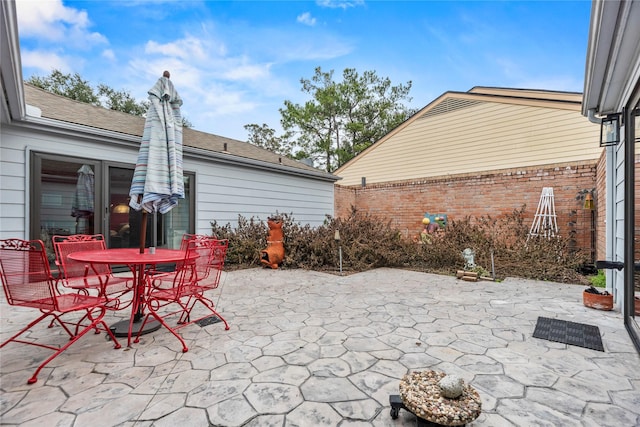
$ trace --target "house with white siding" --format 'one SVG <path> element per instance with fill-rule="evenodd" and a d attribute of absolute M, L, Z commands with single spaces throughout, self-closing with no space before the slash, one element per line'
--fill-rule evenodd
<path fill-rule="evenodd" d="M 14 2 L 3 2 L 0 6 L 0 69 L 1 73 L 0 110 L 0 238 L 48 239 L 52 234 L 101 233 L 108 237 L 109 247 L 136 246 L 140 213 L 128 209 L 128 194 L 144 126 L 144 118 L 81 103 L 23 84 Z M 339 177 L 242 141 L 185 128 L 183 134 L 185 197 L 171 212 L 153 218 L 148 230 L 155 230 L 159 247 L 175 247 L 183 233 L 211 233 L 211 222 L 235 225 L 239 215 L 265 220 L 276 212 L 291 214 L 299 223 L 315 226 L 322 224 L 326 215 L 333 215 L 333 184 Z M 83 215 L 72 215 L 79 169 L 92 171 L 95 182 L 92 213 Z"/>
<path fill-rule="evenodd" d="M 615 304 L 623 315 L 625 325 L 636 346 L 640 352 L 640 286 L 637 279 L 640 262 L 640 248 L 637 244 L 640 216 L 638 195 L 640 178 L 640 162 L 636 148 L 640 140 L 640 27 L 640 1 L 616 1 L 594 0 L 592 4 L 584 88 L 583 115 L 593 122 L 601 125 L 603 130 L 613 131 L 616 137 L 606 138 L 607 132 L 603 132 L 601 137 L 606 145 L 606 191 L 608 195 L 606 206 L 606 251 L 600 258 L 599 266 L 607 269 L 607 289 L 614 294 Z"/>

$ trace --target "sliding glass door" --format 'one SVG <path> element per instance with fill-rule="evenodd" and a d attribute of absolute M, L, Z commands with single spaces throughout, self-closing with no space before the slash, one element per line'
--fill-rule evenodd
<path fill-rule="evenodd" d="M 42 153 L 32 153 L 31 162 L 29 205 L 30 205 L 30 219 L 29 238 L 44 240 L 51 262 L 54 258 L 51 237 L 55 235 L 90 234 L 104 234 L 109 248 L 128 247 L 139 247 L 141 238 L 140 229 L 142 214 L 129 208 L 129 189 L 133 175 L 134 165 L 112 163 L 85 158 L 75 158 Z M 180 200 L 179 205 L 164 215 L 149 214 L 145 245 L 161 247 L 179 248 L 182 234 L 193 232 L 195 222 L 193 189 L 194 175 L 185 172 L 185 200 Z"/>
<path fill-rule="evenodd" d="M 30 239 L 42 239 L 47 249 L 49 258 L 53 262 L 54 256 L 50 238 L 55 235 L 88 234 L 96 233 L 100 228 L 101 196 L 100 187 L 96 185 L 96 176 L 100 176 L 101 170 L 101 164 L 90 159 L 70 158 L 51 155 L 45 156 L 34 154 L 31 160 L 30 210 Z"/>
<path fill-rule="evenodd" d="M 142 213 L 129 208 L 129 191 L 134 169 L 116 166 L 108 166 L 108 210 L 106 220 L 107 228 L 109 232 L 108 242 L 110 247 L 139 247 L 142 237 L 141 233 Z M 179 201 L 178 205 L 166 214 L 148 214 L 145 238 L 145 247 L 154 247 L 179 248 L 182 235 L 191 231 L 193 222 L 192 217 L 193 208 L 191 184 L 193 180 L 193 175 L 186 173 L 184 177 L 185 199 Z"/>
<path fill-rule="evenodd" d="M 639 180 L 640 162 L 637 157 L 637 146 L 640 141 L 640 88 L 638 88 L 634 100 L 625 110 L 625 161 L 628 166 L 625 172 L 625 182 L 631 183 L 625 193 L 626 210 L 629 223 L 625 225 L 625 249 L 634 254 L 632 260 L 625 256 L 624 302 L 623 313 L 625 317 L 625 324 L 639 352 L 640 352 L 640 267 L 640 246 L 639 242 L 640 218 L 640 184 Z"/>

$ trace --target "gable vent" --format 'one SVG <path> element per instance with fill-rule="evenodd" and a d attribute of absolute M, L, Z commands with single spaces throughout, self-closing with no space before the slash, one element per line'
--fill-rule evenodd
<path fill-rule="evenodd" d="M 483 102 L 480 101 L 461 99 L 449 98 L 439 104 L 432 109 L 423 114 L 420 118 L 424 118 L 431 117 L 437 115 L 451 112 L 457 110 L 477 105 Z"/>

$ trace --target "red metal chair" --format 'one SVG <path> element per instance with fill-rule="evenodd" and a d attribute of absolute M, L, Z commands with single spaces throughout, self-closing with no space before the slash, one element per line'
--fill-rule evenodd
<path fill-rule="evenodd" d="M 217 240 L 207 236 L 200 236 L 188 240 L 185 252 L 185 258 L 175 272 L 156 275 L 151 274 L 147 275 L 148 285 L 148 290 L 145 296 L 145 301 L 148 311 L 141 330 L 151 317 L 156 319 L 175 336 L 179 339 L 183 347 L 183 352 L 187 352 L 188 348 L 183 338 L 178 334 L 177 330 L 186 326 L 213 315 L 217 316 L 225 325 L 225 330 L 229 329 L 228 323 L 215 309 L 214 302 L 203 294 L 207 291 L 218 287 L 228 245 L 228 240 Z M 199 301 L 207 310 L 207 314 L 194 319 L 191 315 L 194 307 Z M 166 318 L 179 316 L 175 325 L 170 325 Z M 194 252 L 199 255 L 196 259 L 192 260 Z M 133 342 L 138 342 L 140 334 L 138 334 Z"/>
<path fill-rule="evenodd" d="M 119 349 L 120 345 L 103 320 L 106 311 L 104 298 L 80 293 L 59 294 L 51 274 L 45 248 L 43 242 L 39 240 L 4 239 L 0 241 L 0 275 L 4 291 L 9 305 L 34 308 L 39 310 L 43 314 L 0 345 L 0 349 L 10 342 L 20 343 L 49 349 L 55 351 L 36 370 L 28 381 L 28 385 L 37 382 L 37 376 L 41 369 L 89 331 L 101 327 L 105 329 L 114 343 L 114 348 Z M 23 334 L 45 319 L 51 317 L 61 325 L 70 338 L 65 344 L 59 347 L 34 341 L 28 341 L 18 338 Z M 62 321 L 61 316 L 74 313 L 81 314 L 88 322 L 73 334 L 65 325 L 66 321 Z"/>
<path fill-rule="evenodd" d="M 102 234 L 88 235 L 78 234 L 69 236 L 62 236 L 56 235 L 52 237 L 56 260 L 60 273 L 59 283 L 68 288 L 88 295 L 90 290 L 94 290 L 107 301 L 106 307 L 111 310 L 119 310 L 130 306 L 131 300 L 123 302 L 122 296 L 133 290 L 133 281 L 131 277 L 117 277 L 113 275 L 110 265 L 106 264 L 91 265 L 68 258 L 68 255 L 75 252 L 93 250 L 106 250 L 105 238 Z"/>
<path fill-rule="evenodd" d="M 147 270 L 147 274 L 155 280 L 151 281 L 158 287 L 165 286 L 173 281 L 175 273 L 181 269 L 183 265 L 183 262 L 178 262 L 173 266 L 172 270 L 160 269 L 154 268 Z M 193 234 L 185 233 L 182 237 L 180 248 L 181 251 L 186 251 L 191 240 L 216 240 L 216 238 L 212 236 L 200 234 Z M 207 261 L 200 261 L 201 264 Z M 164 277 L 164 280 L 158 280 Z M 169 281 L 166 277 L 170 277 Z"/>

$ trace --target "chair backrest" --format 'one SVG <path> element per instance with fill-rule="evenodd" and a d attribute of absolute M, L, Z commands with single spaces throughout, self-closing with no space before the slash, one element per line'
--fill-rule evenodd
<path fill-rule="evenodd" d="M 209 279 L 212 269 L 216 273 L 213 278 L 215 282 L 214 288 L 217 287 L 217 283 L 219 279 L 220 273 L 224 265 L 224 261 L 228 244 L 228 240 L 218 240 L 213 237 L 204 235 L 184 235 L 190 237 L 184 237 L 181 246 L 185 253 L 185 260 L 178 263 L 178 270 L 184 270 L 183 265 L 190 271 L 191 276 L 189 280 L 193 282 L 199 282 L 203 286 L 205 279 Z M 199 256 L 193 261 L 188 261 L 191 253 L 195 253 Z M 212 284 L 211 280 L 206 280 L 208 288 Z"/>
<path fill-rule="evenodd" d="M 180 250 L 186 250 L 187 248 L 188 242 L 191 240 L 200 240 L 204 239 L 211 240 L 215 240 L 216 238 L 215 236 L 211 236 L 202 234 L 193 234 L 185 233 L 182 237 Z"/>
<path fill-rule="evenodd" d="M 197 253 L 198 257 L 195 262 L 195 270 L 197 274 L 196 280 L 201 280 L 208 277 L 213 253 L 212 249 L 215 241 L 216 241 L 215 237 L 197 234 L 184 234 L 181 243 L 181 250 L 188 251 L 192 251 Z"/>
<path fill-rule="evenodd" d="M 218 285 L 228 246 L 228 240 L 220 240 L 209 237 L 208 238 L 192 239 L 189 243 L 190 250 L 196 251 L 199 255 L 195 262 L 196 281 L 198 281 L 200 286 L 205 286 L 208 288 L 216 288 Z"/>
<path fill-rule="evenodd" d="M 213 251 L 212 258 L 210 262 L 210 273 L 212 277 L 208 282 L 208 287 L 213 288 L 217 288 L 219 283 L 221 274 L 223 269 L 227 251 L 229 243 L 228 239 L 223 239 L 221 240 L 213 240 Z"/>
<path fill-rule="evenodd" d="M 111 275 L 111 270 L 109 264 L 96 264 L 91 267 L 85 263 L 70 259 L 68 255 L 75 252 L 93 250 L 105 250 L 106 246 L 104 236 L 100 234 L 88 235 L 78 234 L 76 235 L 65 236 L 53 235 L 52 240 L 57 262 L 62 271 L 62 277 L 67 280 L 82 278 L 85 280 L 92 277 L 96 278 L 96 283 L 88 283 L 88 285 L 93 285 L 98 286 L 99 282 L 96 276 L 107 276 Z"/>
<path fill-rule="evenodd" d="M 40 240 L 5 239 L 0 241 L 0 274 L 4 291 L 7 299 L 8 304 L 48 310 L 57 310 L 55 286 L 52 279 L 44 243 Z"/>

